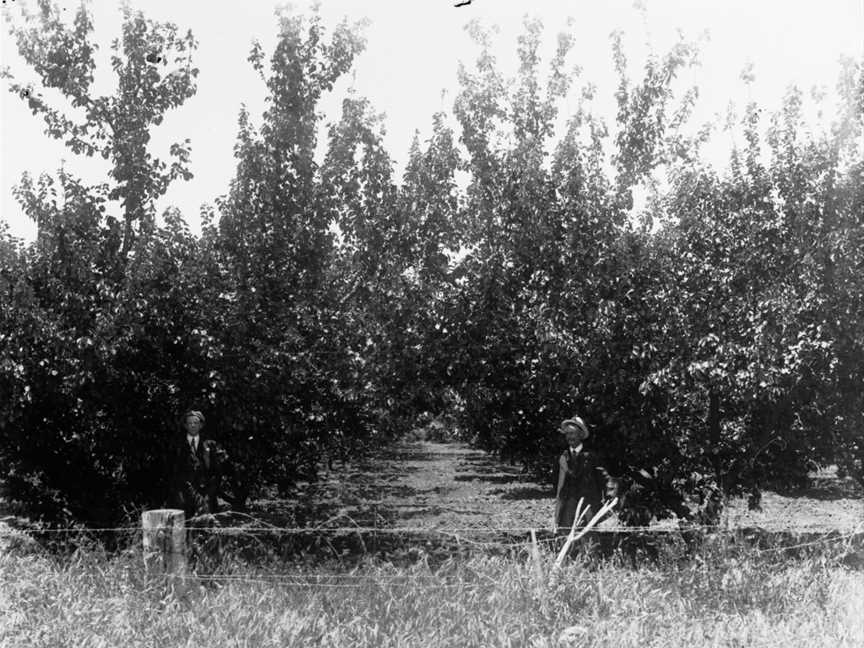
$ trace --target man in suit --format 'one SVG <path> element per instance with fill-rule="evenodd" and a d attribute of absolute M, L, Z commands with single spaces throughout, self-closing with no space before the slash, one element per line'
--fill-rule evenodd
<path fill-rule="evenodd" d="M 578 503 L 581 499 L 587 512 L 580 526 L 584 526 L 601 508 L 609 488 L 614 488 L 615 481 L 602 465 L 595 454 L 583 448 L 583 443 L 589 436 L 588 427 L 580 417 L 575 416 L 562 422 L 559 431 L 567 439 L 568 447 L 559 458 L 559 473 L 555 509 L 555 526 L 559 533 L 568 534 L 574 522 Z"/>
<path fill-rule="evenodd" d="M 215 442 L 202 438 L 201 431 L 205 423 L 205 419 L 202 413 L 196 410 L 188 410 L 180 420 L 181 435 L 171 450 L 171 497 L 175 506 L 184 510 L 187 520 L 205 509 L 209 513 L 215 513 L 217 509 L 217 499 L 221 478 L 219 450 Z"/>

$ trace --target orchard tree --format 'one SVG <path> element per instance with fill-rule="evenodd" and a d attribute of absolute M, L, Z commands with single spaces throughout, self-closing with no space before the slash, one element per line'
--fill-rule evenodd
<path fill-rule="evenodd" d="M 710 127 L 683 135 L 697 93 L 691 89 L 678 98 L 672 86 L 680 71 L 697 62 L 695 47 L 682 41 L 663 57 L 650 56 L 639 83 L 630 82 L 619 36 L 612 43 L 619 76 L 617 123 L 610 129 L 586 109 L 593 92 L 588 86 L 549 163 L 544 160 L 553 129 L 561 57 L 554 60 L 545 103 L 539 100 L 536 48 L 539 28 L 529 24 L 519 46 L 520 73 L 510 84 L 498 73 L 486 33 L 471 27 L 482 50 L 474 72 L 462 71 L 463 87 L 456 105 L 471 174 L 466 206 L 469 253 L 461 265 L 468 281 L 454 302 L 452 349 L 467 348 L 453 386 L 461 396 L 463 426 L 481 447 L 516 456 L 537 469 L 552 464 L 555 422 L 577 410 L 596 426 L 593 442 L 630 489 L 622 502 L 625 520 L 645 523 L 653 514 L 716 521 L 724 497 L 748 492 L 757 506 L 761 487 L 773 479 L 785 485 L 803 479 L 814 465 L 844 456 L 855 470 L 854 405 L 831 394 L 842 383 L 851 394 L 858 373 L 837 354 L 838 347 L 856 358 L 853 274 L 846 275 L 844 297 L 836 296 L 837 247 L 858 235 L 841 207 L 854 201 L 843 180 L 859 167 L 849 136 L 860 131 L 857 77 L 849 74 L 844 82 L 847 107 L 832 138 L 802 138 L 801 97 L 793 91 L 768 129 L 769 163 L 762 162 L 759 109 L 749 106 L 741 129 L 747 146 L 735 154 L 728 176 L 699 162 Z M 649 199 L 641 213 L 634 212 L 633 191 L 647 186 Z M 665 175 L 671 189 L 664 196 L 658 180 Z"/>
<path fill-rule="evenodd" d="M 833 164 L 829 172 L 822 176 L 824 187 L 830 191 L 826 221 L 833 226 L 825 235 L 822 258 L 827 297 L 825 322 L 833 339 L 836 380 L 826 387 L 835 395 L 835 407 L 826 413 L 831 417 L 836 436 L 834 442 L 839 449 L 837 460 L 841 469 L 855 477 L 860 484 L 864 484 L 864 404 L 861 387 L 864 382 L 864 345 L 864 276 L 861 271 L 864 266 L 864 223 L 861 216 L 864 212 L 864 62 L 847 61 L 837 89 L 844 103 L 823 149 Z"/>
<path fill-rule="evenodd" d="M 633 354 L 642 358 L 644 370 L 627 373 L 646 377 L 639 389 L 644 398 L 643 411 L 650 415 L 651 439 L 662 455 L 634 476 L 638 486 L 626 504 L 633 509 L 632 518 L 645 521 L 653 514 L 698 509 L 703 522 L 717 521 L 724 497 L 749 493 L 752 506 L 758 506 L 762 487 L 771 483 L 782 486 L 806 483 L 808 471 L 841 458 L 843 445 L 835 437 L 844 430 L 842 422 L 856 418 L 854 401 L 838 398 L 837 385 L 861 382 L 837 354 L 836 333 L 849 323 L 830 314 L 826 277 L 831 277 L 833 247 L 855 229 L 834 230 L 833 224 L 843 216 L 835 184 L 843 174 L 836 140 L 807 137 L 800 115 L 801 95 L 793 88 L 767 130 L 770 158 L 763 160 L 758 107 L 749 105 L 742 121 L 745 148 L 734 152 L 729 172 L 724 176 L 697 162 L 698 154 L 683 155 L 670 171 L 671 190 L 662 207 L 671 217 L 649 243 L 664 270 L 638 294 L 657 324 L 641 333 Z M 609 435 L 633 464 L 634 447 L 632 433 L 621 439 L 620 430 L 639 419 L 632 417 Z M 674 507 L 675 497 L 657 497 L 659 493 L 684 495 Z"/>
<path fill-rule="evenodd" d="M 462 130 L 462 141 L 469 155 L 466 166 L 471 175 L 464 207 L 468 253 L 460 265 L 465 279 L 448 329 L 453 346 L 465 346 L 467 352 L 455 352 L 462 362 L 452 373 L 467 409 L 464 425 L 473 431 L 479 443 L 505 454 L 531 452 L 531 438 L 539 439 L 543 426 L 554 413 L 537 408 L 548 394 L 534 393 L 543 384 L 529 379 L 543 359 L 531 323 L 547 306 L 546 295 L 556 292 L 556 283 L 561 276 L 561 249 L 564 231 L 548 166 L 546 148 L 553 136 L 559 101 L 567 92 L 571 77 L 566 59 L 573 39 L 562 35 L 549 67 L 549 79 L 545 89 L 539 86 L 541 27 L 537 21 L 528 21 L 519 43 L 519 72 L 511 82 L 501 76 L 491 53 L 491 36 L 475 23 L 468 28 L 482 50 L 474 69 L 460 68 L 461 89 L 454 109 Z"/>
<path fill-rule="evenodd" d="M 402 329 L 403 366 L 405 371 L 401 390 L 415 416 L 424 412 L 444 413 L 449 409 L 447 400 L 452 393 L 450 388 L 458 372 L 464 365 L 464 354 L 471 351 L 467 346 L 454 346 L 450 340 L 452 322 L 459 310 L 458 297 L 463 279 L 456 259 L 466 239 L 464 214 L 461 209 L 462 196 L 456 181 L 456 174 L 463 166 L 463 160 L 457 147 L 456 136 L 444 112 L 433 114 L 431 136 L 423 146 L 415 133 L 399 192 L 398 208 L 405 219 L 403 242 L 407 266 L 403 273 L 403 304 L 409 310 L 400 317 L 405 323 Z"/>
<path fill-rule="evenodd" d="M 558 441 L 554 435 L 555 423 L 578 409 L 598 424 L 605 438 L 625 420 L 633 426 L 618 437 L 643 434 L 638 364 L 633 360 L 634 336 L 651 325 L 651 313 L 639 310 L 638 294 L 658 270 L 643 271 L 649 257 L 646 235 L 629 231 L 630 191 L 658 165 L 651 161 L 669 149 L 665 129 L 669 85 L 679 69 L 692 63 L 692 50 L 683 44 L 664 59 L 649 61 L 643 82 L 631 88 L 621 62 L 622 79 L 616 157 L 619 179 L 607 178 L 610 147 L 608 127 L 590 112 L 591 86 L 582 89 L 580 108 L 569 121 L 550 161 L 545 158 L 556 133 L 557 104 L 567 91 L 573 75 L 565 64 L 572 40 L 561 36 L 545 93 L 538 88 L 540 25 L 529 23 L 519 45 L 521 65 L 510 96 L 490 54 L 488 35 L 473 28 L 482 49 L 475 73 L 462 72 L 463 90 L 456 104 L 472 174 L 467 207 L 473 222 L 473 250 L 464 263 L 468 277 L 464 300 L 471 310 L 458 316 L 459 335 L 475 352 L 461 374 L 466 416 L 465 424 L 484 446 L 519 457 L 541 470 L 555 463 L 548 458 Z M 622 462 L 621 469 L 636 473 L 656 455 L 650 443 L 639 443 L 646 453 L 632 467 Z M 512 133 L 501 125 L 512 124 Z"/>
<path fill-rule="evenodd" d="M 155 203 L 175 178 L 188 178 L 189 142 L 172 145 L 170 164 L 152 156 L 147 149 L 151 131 L 169 110 L 179 106 L 194 93 L 197 71 L 190 62 L 196 44 L 190 32 L 184 35 L 173 25 L 153 22 L 124 6 L 121 36 L 111 44 L 111 66 L 116 79 L 116 91 L 100 97 L 93 92 L 96 46 L 90 12 L 82 5 L 69 23 L 56 5 L 42 0 L 33 14 L 23 7 L 19 17 L 8 7 L 3 15 L 23 61 L 39 78 L 41 89 L 18 80 L 8 68 L 2 71 L 10 89 L 45 123 L 45 134 L 63 141 L 76 155 L 104 157 L 111 165 L 106 182 L 88 186 L 64 168 L 54 177 L 43 175 L 36 181 L 25 175 L 15 191 L 24 212 L 37 223 L 37 242 L 13 255 L 21 274 L 4 296 L 2 331 L 4 347 L 12 350 L 12 357 L 2 365 L 3 381 L 11 382 L 10 399 L 4 399 L 0 453 L 10 470 L 9 491 L 54 518 L 62 512 L 80 519 L 115 520 L 124 504 L 157 497 L 152 480 L 129 478 L 134 464 L 155 465 L 160 433 L 172 417 L 162 400 L 144 385 L 132 394 L 121 389 L 130 365 L 138 366 L 140 355 L 120 360 L 130 330 L 118 328 L 116 319 L 128 300 L 128 268 L 141 242 L 155 235 Z M 57 90 L 72 110 L 52 106 L 42 90 Z"/>
<path fill-rule="evenodd" d="M 152 229 L 155 217 L 155 202 L 174 179 L 191 177 L 187 167 L 190 150 L 188 141 L 172 144 L 170 164 L 151 155 L 147 147 L 151 129 L 161 123 L 166 112 L 181 105 L 195 93 L 198 70 L 192 66 L 191 56 L 197 45 L 190 31 L 183 35 L 175 25 L 154 23 L 127 6 L 122 7 L 123 18 L 122 35 L 111 43 L 111 67 L 117 79 L 117 88 L 111 95 L 95 96 L 93 90 L 97 44 L 92 39 L 92 17 L 83 3 L 79 8 L 71 25 L 67 23 L 60 8 L 49 0 L 38 0 L 38 12 L 30 13 L 22 4 L 20 21 L 13 17 L 11 8 L 7 8 L 5 16 L 21 57 L 38 76 L 42 88 L 59 91 L 75 110 L 67 113 L 52 106 L 39 89 L 18 81 L 7 68 L 2 75 L 9 80 L 9 90 L 19 95 L 33 113 L 44 120 L 47 135 L 63 140 L 73 153 L 89 156 L 98 155 L 111 163 L 110 182 L 91 189 L 95 199 L 102 201 L 119 201 L 121 209 L 118 215 L 106 214 L 103 224 L 122 261 L 131 249 L 137 233 Z"/>
<path fill-rule="evenodd" d="M 364 45 L 359 25 L 341 24 L 329 35 L 317 11 L 307 16 L 279 13 L 279 37 L 268 67 L 262 47 L 255 43 L 249 58 L 268 89 L 267 106 L 258 129 L 245 109 L 241 111 L 235 155 L 238 168 L 227 195 L 219 200 L 216 249 L 234 288 L 228 293 L 222 338 L 221 385 L 216 399 L 223 440 L 238 469 L 238 503 L 272 483 L 284 491 L 299 477 L 314 473 L 316 460 L 344 435 L 362 437 L 367 425 L 356 357 L 341 342 L 352 326 L 332 297 L 334 250 L 332 226 L 337 222 L 329 187 L 314 159 L 321 117 L 318 111 L 319 101 L 348 70 Z"/>

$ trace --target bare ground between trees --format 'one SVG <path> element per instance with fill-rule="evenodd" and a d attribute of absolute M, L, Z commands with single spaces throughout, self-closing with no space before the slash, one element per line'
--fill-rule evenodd
<path fill-rule="evenodd" d="M 251 509 L 252 518 L 227 514 L 219 517 L 218 526 L 263 524 L 292 529 L 309 529 L 309 533 L 274 535 L 271 540 L 287 548 L 287 554 L 303 554 L 313 547 L 311 555 L 324 556 L 336 550 L 352 554 L 369 552 L 385 557 L 404 554 L 410 547 L 430 545 L 443 554 L 487 540 L 525 539 L 528 529 L 536 529 L 540 535 L 551 531 L 554 496 L 552 489 L 531 479 L 517 466 L 506 465 L 488 454 L 461 443 L 402 442 L 366 457 L 335 464 L 334 470 L 324 470 L 317 481 L 299 483 L 289 498 L 256 500 Z M 840 479 L 830 470 L 814 474 L 811 486 L 797 493 L 784 494 L 768 491 L 763 494 L 762 511 L 748 511 L 746 500 L 734 500 L 727 505 L 721 523 L 731 528 L 761 529 L 769 533 L 805 534 L 861 531 L 864 520 L 864 494 L 852 478 Z M 0 548 L 26 540 L 26 536 L 14 527 L 29 527 L 23 519 L 0 516 Z M 598 527 L 610 531 L 622 528 L 613 515 Z M 674 519 L 654 523 L 658 530 L 675 526 Z M 354 533 L 344 530 L 358 527 L 366 531 Z M 379 528 L 382 534 L 369 533 L 369 528 Z M 336 529 L 341 529 L 341 542 L 337 542 Z"/>
<path fill-rule="evenodd" d="M 254 508 L 261 514 L 293 526 L 340 525 L 374 526 L 460 533 L 484 530 L 494 533 L 523 533 L 530 528 L 542 530 L 551 528 L 554 495 L 550 487 L 533 481 L 517 467 L 503 464 L 487 454 L 460 443 L 440 443 L 420 441 L 402 443 L 358 462 L 349 461 L 322 475 L 320 481 L 300 484 L 292 499 L 259 501 Z M 852 531 L 864 523 L 864 494 L 851 478 L 839 479 L 830 469 L 814 475 L 811 487 L 795 493 L 783 494 L 768 491 L 763 494 L 762 511 L 749 511 L 745 500 L 733 500 L 727 505 L 721 523 L 730 527 L 758 527 L 770 531 L 821 530 Z M 619 528 L 615 517 L 603 522 L 601 528 Z M 674 520 L 656 523 L 657 529 L 674 525 Z"/>

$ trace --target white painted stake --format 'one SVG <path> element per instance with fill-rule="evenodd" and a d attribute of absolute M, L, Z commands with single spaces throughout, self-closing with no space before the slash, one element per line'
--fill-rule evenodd
<path fill-rule="evenodd" d="M 606 503 L 605 503 L 586 525 L 577 532 L 577 526 L 587 511 L 582 509 L 583 499 L 580 498 L 573 524 L 564 545 L 560 551 L 554 564 L 552 571 L 553 579 L 555 574 L 560 567 L 568 553 L 570 548 L 575 541 L 583 537 L 617 504 L 617 497 Z"/>

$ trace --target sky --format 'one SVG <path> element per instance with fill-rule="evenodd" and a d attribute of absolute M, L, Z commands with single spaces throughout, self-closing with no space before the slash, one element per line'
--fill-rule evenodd
<path fill-rule="evenodd" d="M 551 51 L 558 32 L 568 30 L 576 36 L 571 60 L 583 68 L 582 79 L 598 86 L 595 111 L 612 122 L 617 81 L 612 64 L 610 33 L 622 29 L 630 70 L 637 75 L 650 48 L 662 53 L 676 41 L 680 29 L 688 39 L 701 39 L 701 65 L 683 77 L 681 83 L 698 85 L 700 94 L 692 122 L 697 124 L 725 114 L 731 101 L 741 108 L 751 98 L 770 111 L 778 107 L 787 88 L 793 83 L 806 92 L 815 86 L 832 92 L 839 73 L 841 56 L 864 59 L 864 0 L 643 0 L 641 12 L 631 0 L 473 0 L 468 6 L 454 7 L 456 0 L 322 0 L 320 12 L 330 27 L 345 16 L 350 19 L 369 18 L 366 50 L 355 62 L 354 71 L 321 103 L 326 122 L 337 120 L 340 98 L 352 84 L 356 95 L 367 96 L 376 110 L 385 114 L 385 141 L 399 178 L 416 129 L 422 138 L 430 134 L 432 113 L 442 109 L 450 111 L 458 89 L 458 62 L 473 63 L 478 51 L 465 32 L 465 25 L 475 17 L 498 29 L 494 51 L 505 73 L 515 69 L 516 43 L 525 15 L 539 18 L 545 26 L 544 40 Z M 149 18 L 191 29 L 200 44 L 194 59 L 200 71 L 197 94 L 173 112 L 153 131 L 151 153 L 166 160 L 171 142 L 191 139 L 193 180 L 176 182 L 159 202 L 158 210 L 178 206 L 194 231 L 198 231 L 200 206 L 225 193 L 235 168 L 233 154 L 239 109 L 245 102 L 256 121 L 264 105 L 265 87 L 247 60 L 252 40 L 259 39 L 269 54 L 276 38 L 275 1 L 257 0 L 241 3 L 218 0 L 129 0 Z M 13 235 L 32 241 L 36 229 L 14 200 L 12 189 L 23 173 L 55 172 L 61 165 L 88 182 L 101 182 L 108 168 L 103 161 L 80 158 L 43 133 L 43 123 L 0 80 L 0 220 L 6 220 Z M 96 41 L 101 48 L 95 90 L 110 92 L 112 78 L 107 63 L 110 41 L 120 34 L 119 1 L 92 0 Z M 0 63 L 22 80 L 32 80 L 3 22 Z M 748 89 L 741 80 L 741 71 L 751 64 L 756 80 Z M 731 142 L 715 141 L 714 156 L 722 160 Z M 71 16 L 79 2 L 58 2 Z M 294 2 L 292 11 L 307 10 L 308 2 Z M 562 107 L 565 113 L 576 106 L 569 98 Z M 14 14 L 18 1 L 7 0 Z"/>

